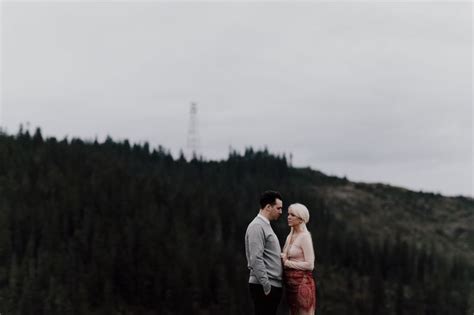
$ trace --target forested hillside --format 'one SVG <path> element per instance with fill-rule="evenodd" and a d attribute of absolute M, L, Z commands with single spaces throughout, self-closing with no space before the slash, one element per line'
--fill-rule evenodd
<path fill-rule="evenodd" d="M 77 139 L 44 139 L 38 129 L 33 135 L 22 130 L 16 135 L 0 134 L 0 313 L 41 315 L 74 314 L 251 314 L 251 305 L 247 289 L 248 272 L 246 266 L 243 238 L 247 225 L 258 212 L 258 197 L 263 190 L 272 189 L 282 192 L 285 207 L 294 202 L 305 203 L 310 210 L 311 218 L 308 228 L 313 236 L 317 260 L 315 275 L 318 286 L 318 314 L 471 314 L 473 305 L 471 294 L 474 280 L 474 200 L 466 197 L 449 198 L 434 194 L 419 193 L 385 185 L 354 183 L 313 170 L 288 167 L 285 157 L 249 149 L 242 153 L 232 152 L 225 161 L 215 161 L 175 159 L 162 147 L 154 149 L 147 144 L 131 144 L 127 141 L 89 142 Z M 273 227 L 282 243 L 288 232 L 285 214 Z M 287 314 L 286 304 L 282 301 L 279 313 Z"/>

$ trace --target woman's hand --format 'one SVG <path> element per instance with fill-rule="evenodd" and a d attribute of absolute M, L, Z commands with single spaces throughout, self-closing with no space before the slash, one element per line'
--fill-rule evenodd
<path fill-rule="evenodd" d="M 281 256 L 283 263 L 284 266 L 287 260 L 288 260 L 287 255 L 286 253 L 281 253 Z"/>

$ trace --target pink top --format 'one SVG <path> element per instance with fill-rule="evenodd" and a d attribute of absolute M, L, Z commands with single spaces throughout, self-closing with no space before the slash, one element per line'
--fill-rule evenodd
<path fill-rule="evenodd" d="M 283 253 L 286 253 L 288 259 L 284 266 L 288 268 L 303 270 L 308 270 L 310 271 L 314 269 L 314 264 L 315 256 L 311 236 L 309 232 L 304 232 L 296 237 L 291 245 L 289 244 L 290 238 L 289 234 L 287 238 L 283 249 Z"/>

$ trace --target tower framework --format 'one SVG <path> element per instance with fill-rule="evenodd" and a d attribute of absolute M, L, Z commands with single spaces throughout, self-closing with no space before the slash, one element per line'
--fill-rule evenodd
<path fill-rule="evenodd" d="M 190 157 L 198 157 L 200 154 L 200 143 L 198 125 L 197 112 L 198 114 L 197 104 L 193 101 L 190 106 L 190 114 L 188 131 L 187 140 L 187 150 Z"/>

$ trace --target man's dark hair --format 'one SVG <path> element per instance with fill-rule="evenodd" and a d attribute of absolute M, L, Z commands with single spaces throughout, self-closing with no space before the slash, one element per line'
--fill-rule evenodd
<path fill-rule="evenodd" d="M 276 191 L 272 191 L 270 190 L 262 193 L 260 197 L 260 209 L 266 208 L 264 207 L 268 204 L 270 204 L 272 206 L 276 203 L 276 199 L 278 199 L 282 200 L 282 197 L 280 193 Z"/>

